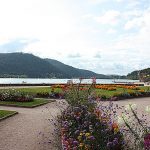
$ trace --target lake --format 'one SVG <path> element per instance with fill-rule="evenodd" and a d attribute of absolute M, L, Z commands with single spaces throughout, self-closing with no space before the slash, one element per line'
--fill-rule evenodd
<path fill-rule="evenodd" d="M 41 79 L 35 78 L 0 78 L 0 84 L 20 84 L 24 83 L 33 84 L 41 84 L 45 83 L 50 84 L 63 84 L 67 83 L 68 80 L 73 80 L 74 83 L 78 83 L 79 81 L 79 79 L 43 79 L 39 78 Z M 130 83 L 139 82 L 139 80 L 134 80 L 118 79 L 98 79 L 97 78 L 96 83 L 103 84 L 111 84 L 115 82 L 113 81 L 118 82 L 125 82 Z M 90 83 L 93 81 L 90 79 L 83 79 L 82 83 Z"/>

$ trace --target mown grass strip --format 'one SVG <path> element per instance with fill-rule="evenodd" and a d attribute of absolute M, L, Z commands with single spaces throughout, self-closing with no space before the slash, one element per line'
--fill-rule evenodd
<path fill-rule="evenodd" d="M 12 116 L 18 113 L 19 112 L 14 111 L 2 110 L 0 110 L 0 121 Z"/>
<path fill-rule="evenodd" d="M 54 102 L 53 101 L 44 99 L 35 99 L 31 102 L 22 102 L 8 101 L 0 101 L 0 105 L 7 106 L 21 107 L 32 108 L 46 104 L 50 102 Z"/>

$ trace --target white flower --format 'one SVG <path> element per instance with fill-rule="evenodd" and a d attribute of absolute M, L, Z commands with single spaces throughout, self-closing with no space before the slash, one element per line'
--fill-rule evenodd
<path fill-rule="evenodd" d="M 120 116 L 118 116 L 118 120 L 117 121 L 119 125 L 122 125 L 124 122 L 122 117 Z"/>
<path fill-rule="evenodd" d="M 128 122 L 129 120 L 128 116 L 126 114 L 122 113 L 120 117 L 119 115 L 117 121 L 119 125 L 123 125 L 125 123 L 123 122 Z"/>
<path fill-rule="evenodd" d="M 137 105 L 135 104 L 129 103 L 131 104 L 125 105 L 125 110 L 131 110 L 131 107 L 134 111 L 137 107 Z"/>
<path fill-rule="evenodd" d="M 149 113 L 150 113 L 150 106 L 146 106 L 145 111 Z"/>

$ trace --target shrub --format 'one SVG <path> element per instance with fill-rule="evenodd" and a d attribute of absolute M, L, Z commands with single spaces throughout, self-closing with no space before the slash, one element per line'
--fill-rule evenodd
<path fill-rule="evenodd" d="M 18 91 L 13 89 L 8 89 L 10 90 L 1 90 L 0 93 L 0 100 L 3 101 L 11 101 L 26 102 L 33 101 L 33 97 L 30 95 L 23 92 Z"/>
<path fill-rule="evenodd" d="M 108 124 L 105 120 L 105 116 L 100 119 L 97 113 L 91 112 L 89 112 L 88 107 L 87 107 L 83 105 L 79 105 L 78 107 L 70 107 L 65 111 L 63 112 L 62 117 L 62 127 L 63 145 L 64 149 L 76 149 L 83 150 L 88 149 L 86 150 L 96 149 L 94 150 L 102 149 L 106 149 L 122 150 L 123 148 L 123 136 L 121 132 L 119 130 L 117 124 L 112 124 L 108 126 Z"/>
<path fill-rule="evenodd" d="M 63 147 L 65 150 L 74 149 L 80 150 L 103 149 L 110 150 L 108 149 L 121 150 L 123 149 L 123 136 L 118 127 L 116 123 L 112 122 L 107 114 L 104 116 L 101 111 L 97 111 L 96 105 L 97 106 L 95 95 L 96 95 L 94 89 L 95 85 L 93 84 L 89 86 L 85 85 L 87 86 L 82 90 L 80 88 L 80 84 L 82 83 L 80 83 L 76 85 L 70 85 L 70 87 L 66 92 L 66 99 L 69 104 L 68 110 L 67 108 L 62 114 L 61 119 L 61 123 L 62 129 L 61 129 L 63 140 L 62 138 L 63 143 Z M 106 99 L 105 95 L 103 98 Z"/>
<path fill-rule="evenodd" d="M 37 93 L 36 96 L 36 97 L 43 98 L 48 98 L 50 94 L 47 92 L 39 92 L 41 93 Z"/>

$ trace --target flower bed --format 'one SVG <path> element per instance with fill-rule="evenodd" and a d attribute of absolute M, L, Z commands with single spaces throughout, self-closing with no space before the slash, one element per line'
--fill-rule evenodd
<path fill-rule="evenodd" d="M 110 148 L 115 150 L 119 150 L 123 149 L 123 136 L 119 129 L 118 125 L 114 123 L 110 124 L 108 122 L 109 119 L 105 117 L 100 118 L 100 114 L 89 111 L 87 106 L 81 105 L 77 107 L 70 107 L 65 111 L 64 111 L 61 120 L 62 118 L 62 130 L 61 128 L 63 146 L 64 150 L 72 150 L 70 149 L 77 150 L 87 150 L 96 149 L 94 150 L 103 149 L 108 149 Z"/>
<path fill-rule="evenodd" d="M 18 91 L 13 89 L 8 89 L 10 90 L 1 90 L 0 93 L 0 101 L 9 101 L 24 102 L 28 102 L 33 101 L 33 97 L 23 92 Z"/>
<path fill-rule="evenodd" d="M 62 144 L 63 150 L 101 150 L 99 149 L 106 150 L 123 150 L 127 149 L 138 150 L 150 150 L 150 131 L 146 124 L 145 115 L 142 114 L 142 118 L 139 118 L 137 111 L 133 109 L 135 105 L 130 105 L 123 110 L 123 107 L 120 107 L 117 105 L 114 107 L 112 102 L 105 106 L 101 105 L 99 100 L 97 102 L 93 94 L 95 85 L 92 84 L 89 88 L 86 87 L 84 91 L 80 90 L 80 82 L 77 86 L 71 85 L 66 94 L 66 99 L 69 105 L 69 106 L 62 114 L 60 118 L 61 122 L 61 130 Z M 122 112 L 121 116 L 117 116 L 117 110 L 120 110 Z M 120 124 L 122 119 L 123 125 Z M 131 94 L 135 96 L 132 92 Z"/>

